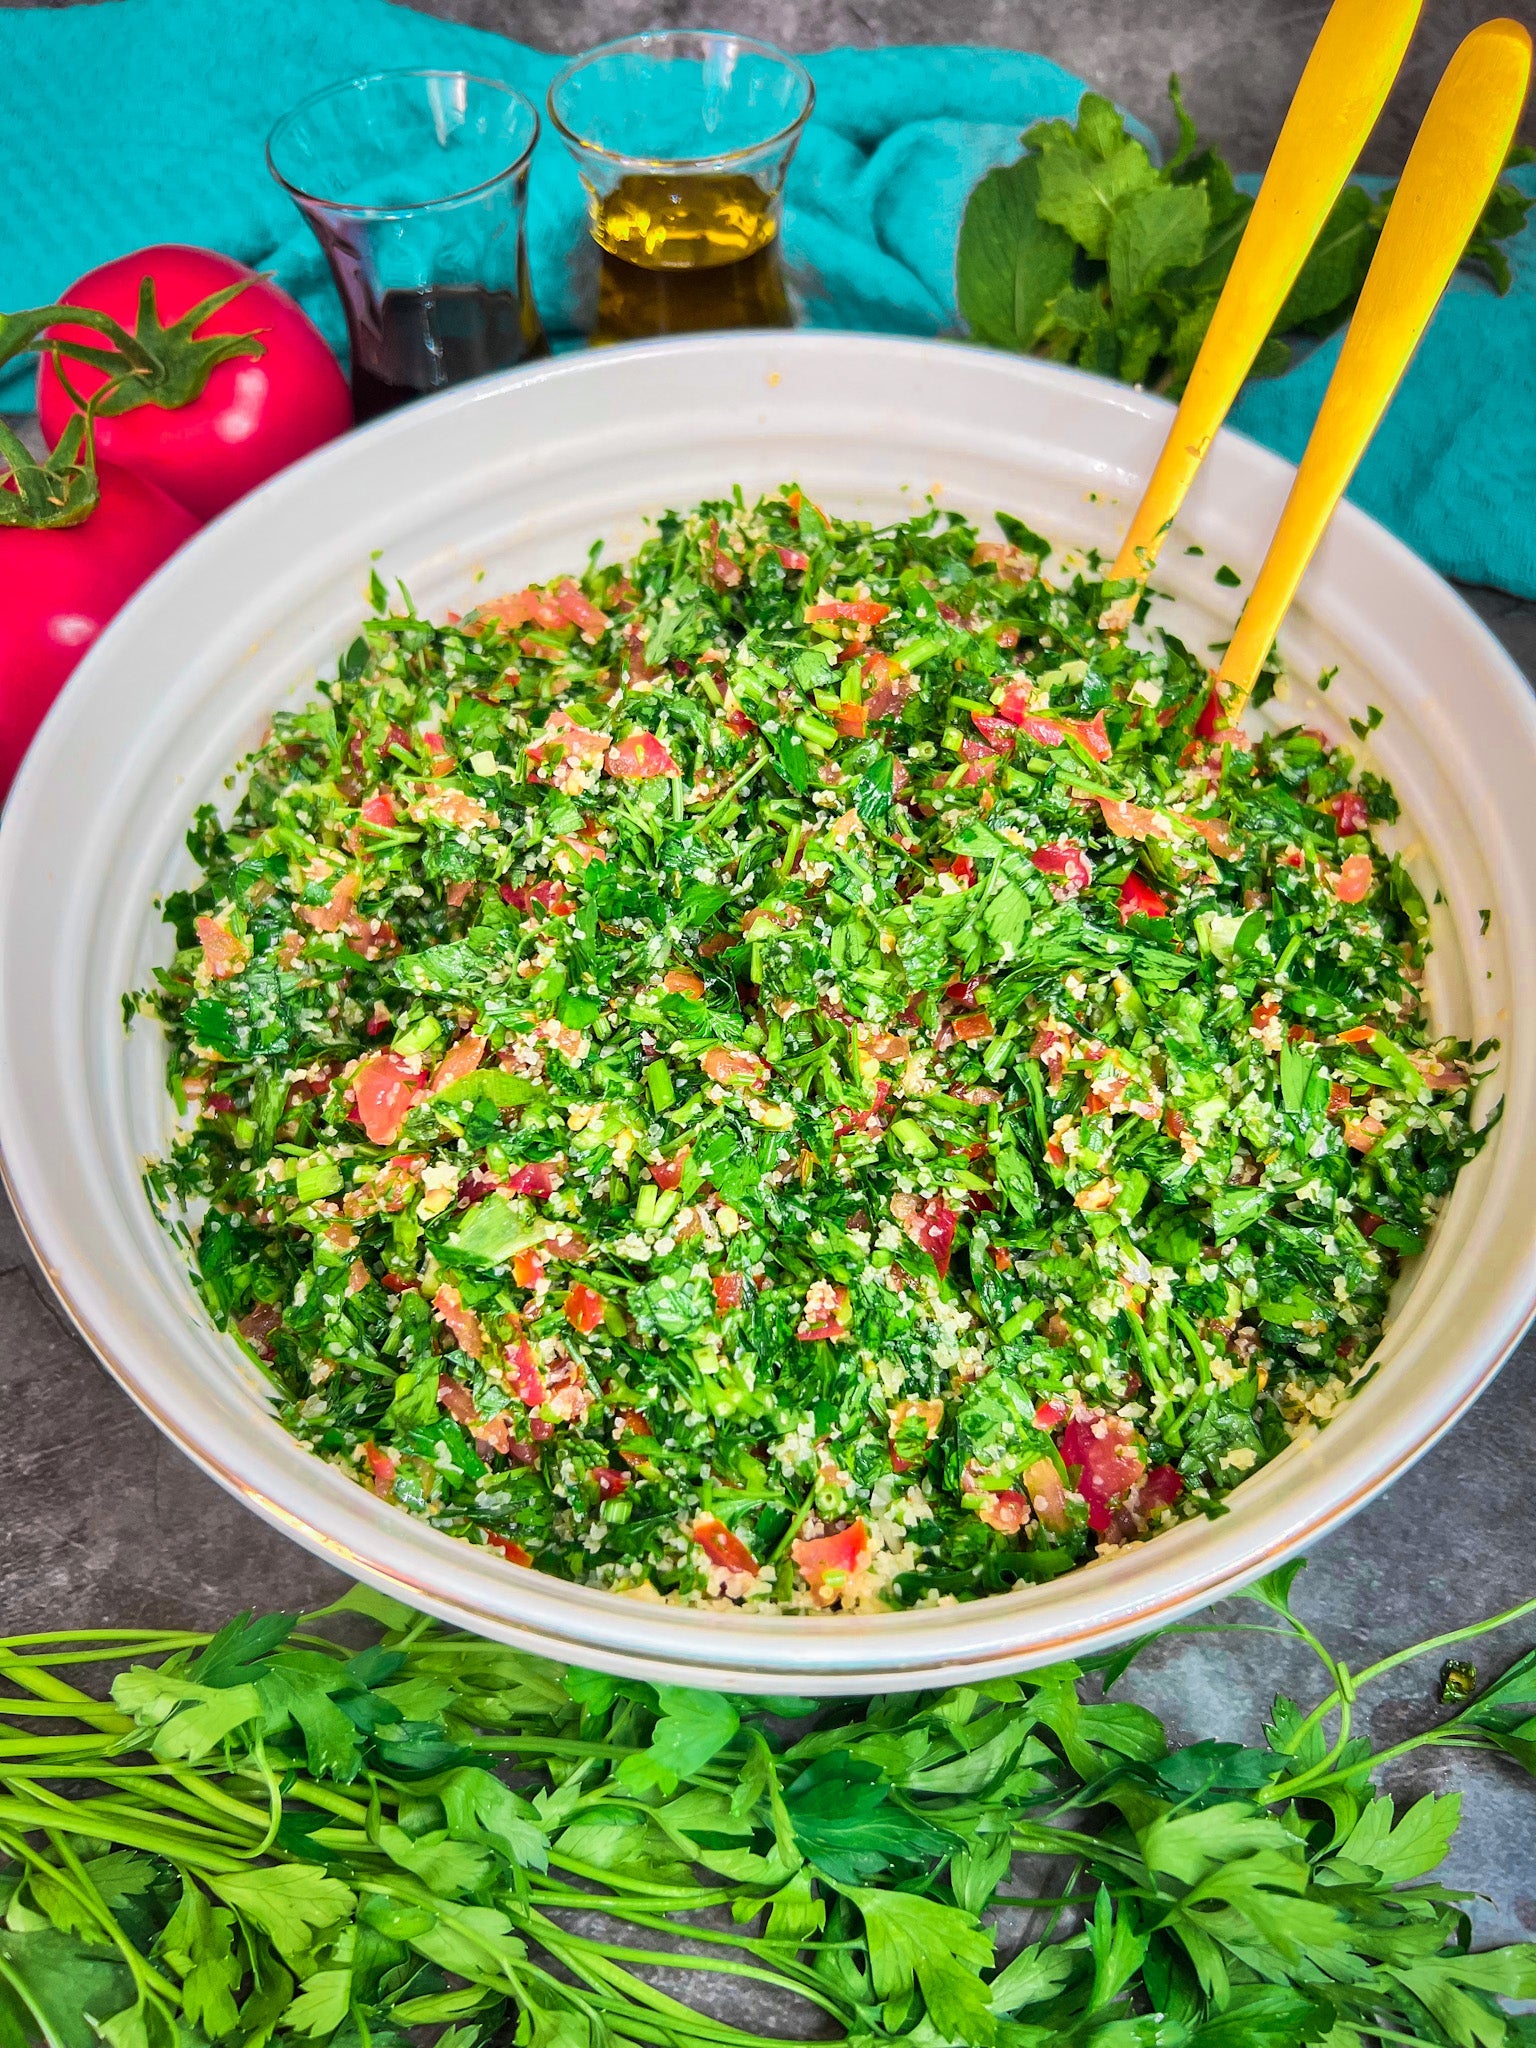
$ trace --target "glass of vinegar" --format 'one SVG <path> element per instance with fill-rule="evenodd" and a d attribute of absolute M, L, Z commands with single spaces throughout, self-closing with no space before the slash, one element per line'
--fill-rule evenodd
<path fill-rule="evenodd" d="M 732 33 L 669 29 L 630 36 L 599 47 L 572 62 L 553 80 L 547 100 L 551 119 L 573 154 L 588 194 L 589 224 L 598 252 L 597 306 L 591 341 L 605 343 L 707 329 L 788 327 L 793 319 L 783 271 L 780 234 L 784 177 L 815 97 L 812 80 L 797 60 L 768 45 Z"/>
<path fill-rule="evenodd" d="M 461 72 L 426 70 L 365 75 L 322 90 L 283 117 L 268 139 L 268 167 L 307 220 L 326 255 L 345 311 L 351 351 L 354 410 L 360 423 L 411 399 L 549 353 L 529 281 L 525 226 L 529 163 L 541 123 L 533 105 L 509 85 Z"/>

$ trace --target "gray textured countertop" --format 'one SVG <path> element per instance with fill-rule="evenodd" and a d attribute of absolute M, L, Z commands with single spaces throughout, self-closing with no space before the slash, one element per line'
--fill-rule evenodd
<path fill-rule="evenodd" d="M 0 1207 L 0 1633 L 72 1625 L 212 1626 L 237 1609 L 317 1605 L 342 1587 L 339 1575 L 227 1497 L 154 1430 L 95 1362 L 56 1306 L 9 1209 Z M 1355 1669 L 1379 1655 L 1536 1595 L 1531 1476 L 1536 1470 L 1536 1334 L 1531 1335 L 1475 1409 L 1395 1486 L 1314 1551 L 1295 1604 Z M 1443 1881 L 1481 1894 L 1474 1908 L 1479 1942 L 1536 1937 L 1536 1785 L 1500 1760 L 1439 1755 L 1415 1761 L 1399 1790 L 1464 1788 L 1465 1819 Z M 1182 1732 L 1252 1740 L 1276 1690 L 1311 1688 L 1314 1672 L 1304 1654 L 1260 1638 L 1191 1635 L 1164 1641 L 1146 1655 L 1125 1687 Z M 1381 1747 L 1431 1720 L 1438 1658 L 1401 1670 L 1369 1695 L 1360 1725 Z M 1536 608 L 1487 591 L 1468 594 L 1536 682 Z M 1536 1638 L 1536 1619 L 1475 1652 L 1490 1668 Z"/>

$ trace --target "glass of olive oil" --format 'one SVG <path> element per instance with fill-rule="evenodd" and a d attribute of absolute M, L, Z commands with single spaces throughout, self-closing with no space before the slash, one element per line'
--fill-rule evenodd
<path fill-rule="evenodd" d="M 598 259 L 594 344 L 708 329 L 790 326 L 793 318 L 783 271 L 780 235 L 784 178 L 815 96 L 809 73 L 794 58 L 766 44 L 729 32 L 666 30 L 633 35 L 601 46 L 572 62 L 553 80 L 547 100 L 551 119 L 572 152 L 587 190 L 590 227 Z"/>

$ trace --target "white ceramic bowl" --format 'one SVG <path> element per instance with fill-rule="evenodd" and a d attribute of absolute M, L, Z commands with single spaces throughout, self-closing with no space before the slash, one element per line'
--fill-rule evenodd
<path fill-rule="evenodd" d="M 28 1233 L 66 1308 L 109 1369 L 174 1442 L 250 1506 L 341 1567 L 437 1614 L 529 1649 L 637 1675 L 756 1689 L 857 1692 L 989 1676 L 1098 1647 L 1199 1606 L 1315 1539 L 1406 1468 L 1488 1383 L 1536 1305 L 1536 711 L 1521 675 L 1471 613 L 1419 560 L 1356 510 L 1340 513 L 1284 639 L 1301 675 L 1337 663 L 1338 681 L 1305 715 L 1337 732 L 1374 702 L 1387 714 L 1372 749 L 1405 804 L 1399 844 L 1444 887 L 1431 999 L 1448 1029 L 1501 1040 L 1502 1128 L 1456 1189 L 1382 1344 L 1378 1375 L 1335 1420 L 1237 1488 L 1224 1518 L 1188 1523 L 1104 1565 L 973 1604 L 890 1616 L 755 1618 L 642 1604 L 516 1568 L 388 1507 L 295 1444 L 266 1413 L 261 1382 L 234 1345 L 211 1328 L 139 1185 L 144 1156 L 163 1149 L 171 1123 L 156 1032 L 123 1030 L 120 1001 L 168 951 L 152 900 L 191 872 L 181 839 L 196 804 L 227 801 L 227 772 L 269 717 L 348 641 L 363 611 L 370 554 L 430 612 L 579 564 L 593 535 L 630 549 L 648 512 L 795 478 L 835 509 L 884 517 L 935 497 L 978 515 L 1006 506 L 1061 541 L 1112 547 L 1170 417 L 1164 403 L 1073 371 L 955 346 L 807 332 L 691 339 L 568 358 L 453 391 L 335 444 L 269 484 L 198 537 L 137 597 L 82 663 L 27 761 L 0 830 L 0 1126 L 7 1172 Z M 1221 437 L 1159 571 L 1192 645 L 1223 637 L 1237 596 L 1212 580 L 1221 562 L 1252 576 L 1292 472 L 1240 437 Z"/>

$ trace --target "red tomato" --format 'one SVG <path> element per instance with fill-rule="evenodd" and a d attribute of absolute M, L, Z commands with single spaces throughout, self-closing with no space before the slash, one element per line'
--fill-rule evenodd
<path fill-rule="evenodd" d="M 1195 735 L 1204 741 L 1214 737 L 1220 726 L 1222 705 L 1219 691 L 1214 684 L 1194 725 Z"/>
<path fill-rule="evenodd" d="M 432 1304 L 435 1312 L 448 1328 L 459 1348 L 471 1357 L 480 1358 L 484 1348 L 484 1338 L 478 1316 L 464 1305 L 458 1288 L 446 1283 L 437 1287 Z"/>
<path fill-rule="evenodd" d="M 372 1488 L 380 1497 L 388 1498 L 392 1495 L 398 1460 L 394 1455 L 386 1452 L 369 1440 L 362 1447 L 369 1469 Z"/>
<path fill-rule="evenodd" d="M 911 1241 L 931 1257 L 941 1280 L 947 1277 L 959 1217 L 938 1194 L 919 1202 L 910 1196 L 893 1197 L 892 1212 Z"/>
<path fill-rule="evenodd" d="M 515 1539 L 504 1535 L 486 1531 L 486 1546 L 498 1551 L 511 1563 L 526 1567 L 531 1565 L 533 1561 L 530 1555 Z"/>
<path fill-rule="evenodd" d="M 954 1021 L 953 1028 L 956 1039 L 962 1042 L 980 1042 L 991 1039 L 994 1035 L 994 1027 L 990 1018 L 983 1011 L 957 1017 Z"/>
<path fill-rule="evenodd" d="M 1133 872 L 1123 882 L 1118 898 L 1120 920 L 1123 926 L 1133 914 L 1157 918 L 1166 917 L 1168 913 L 1166 902 L 1155 890 L 1138 875 Z"/>
<path fill-rule="evenodd" d="M 693 1538 L 711 1562 L 728 1570 L 755 1574 L 759 1567 L 753 1553 L 724 1523 L 714 1516 L 704 1516 L 693 1526 Z"/>
<path fill-rule="evenodd" d="M 846 622 L 864 625 L 876 625 L 890 613 L 891 606 L 872 600 L 847 601 L 829 601 L 807 607 L 804 616 L 807 623 L 826 622 Z"/>
<path fill-rule="evenodd" d="M 374 1144 L 389 1145 L 397 1138 L 417 1094 L 420 1078 L 396 1053 L 384 1052 L 372 1056 L 360 1064 L 353 1076 L 351 1086 L 356 1104 L 356 1120 L 362 1123 L 369 1138 Z"/>
<path fill-rule="evenodd" d="M 806 1581 L 813 1598 L 819 1605 L 830 1606 L 840 1599 L 849 1578 L 859 1571 L 867 1560 L 870 1547 L 868 1533 L 862 1520 L 856 1520 L 840 1532 L 818 1538 L 797 1540 L 791 1546 L 792 1560 Z"/>
<path fill-rule="evenodd" d="M 783 568 L 787 571 L 803 572 L 810 567 L 809 556 L 800 550 L 777 545 L 775 550 Z"/>
<path fill-rule="evenodd" d="M 1370 892 L 1374 879 L 1372 863 L 1368 855 L 1352 854 L 1344 861 L 1338 874 L 1329 878 L 1336 899 L 1344 903 L 1358 903 Z"/>
<path fill-rule="evenodd" d="M 673 1157 L 650 1164 L 648 1170 L 656 1186 L 663 1191 L 668 1191 L 680 1185 L 686 1161 L 691 1148 L 685 1145 Z"/>
<path fill-rule="evenodd" d="M 466 1034 L 452 1045 L 438 1064 L 432 1076 L 429 1093 L 435 1094 L 472 1074 L 479 1068 L 486 1046 L 486 1038 L 473 1034 Z"/>
<path fill-rule="evenodd" d="M 1343 836 L 1365 833 L 1368 829 L 1369 815 L 1364 798 L 1357 791 L 1345 791 L 1330 799 L 1327 807 L 1333 812 L 1339 834 Z"/>
<path fill-rule="evenodd" d="M 95 509 L 78 525 L 48 529 L 0 527 L 0 584 L 7 596 L 0 618 L 0 797 L 5 793 L 38 726 L 78 661 L 107 623 L 154 571 L 195 533 L 200 522 L 155 485 L 105 462 L 98 465 L 100 496 Z"/>
<path fill-rule="evenodd" d="M 1089 1528 L 1102 1533 L 1111 1527 L 1111 1506 L 1141 1481 L 1145 1468 L 1138 1452 L 1134 1425 L 1121 1417 L 1084 1409 L 1076 1412 L 1063 1431 L 1059 1449 L 1065 1465 L 1080 1468 L 1076 1489 L 1087 1504 Z"/>
<path fill-rule="evenodd" d="M 517 1167 L 506 1181 L 507 1191 L 514 1195 L 522 1195 L 541 1200 L 549 1198 L 556 1190 L 556 1171 L 548 1162 L 537 1162 Z"/>
<path fill-rule="evenodd" d="M 742 1278 L 739 1273 L 722 1273 L 712 1276 L 712 1285 L 716 1302 L 717 1313 L 724 1316 L 740 1306 L 743 1288 Z"/>
<path fill-rule="evenodd" d="M 1031 856 L 1032 863 L 1040 873 L 1061 878 L 1059 894 L 1074 895 L 1087 886 L 1091 878 L 1092 870 L 1082 850 L 1068 843 L 1055 843 L 1040 847 Z"/>
<path fill-rule="evenodd" d="M 605 1501 L 616 1498 L 624 1492 L 630 1483 L 629 1475 L 607 1466 L 590 1468 L 589 1477 L 597 1487 L 600 1498 Z"/>
<path fill-rule="evenodd" d="M 605 1304 L 602 1296 L 584 1283 L 577 1283 L 566 1295 L 563 1307 L 566 1318 L 572 1327 L 585 1334 L 594 1330 L 602 1320 Z"/>
<path fill-rule="evenodd" d="M 608 770 L 617 780 L 633 781 L 680 775 L 681 771 L 665 745 L 651 733 L 643 731 L 620 740 L 608 753 Z"/>
<path fill-rule="evenodd" d="M 1045 1432 L 1053 1431 L 1067 1418 L 1068 1410 L 1066 1402 L 1060 1396 L 1052 1396 L 1038 1404 L 1034 1417 L 1035 1426 Z"/>
<path fill-rule="evenodd" d="M 322 336 L 296 303 L 276 286 L 227 256 L 184 245 L 157 245 L 102 265 L 71 285 L 62 303 L 93 307 L 134 331 L 143 278 L 154 280 L 157 317 L 168 327 L 207 298 L 244 279 L 248 287 L 200 323 L 196 335 L 256 333 L 263 352 L 217 363 L 197 397 L 172 409 L 150 402 L 96 419 L 95 440 L 99 459 L 135 472 L 202 519 L 209 519 L 268 478 L 353 425 L 347 382 Z M 76 409 L 46 354 L 38 371 L 38 408 L 43 434 L 53 447 Z M 65 373 L 83 400 L 105 383 L 107 373 L 85 362 L 69 361 Z M 52 337 L 100 347 L 106 337 L 92 328 L 70 326 L 50 329 Z"/>

